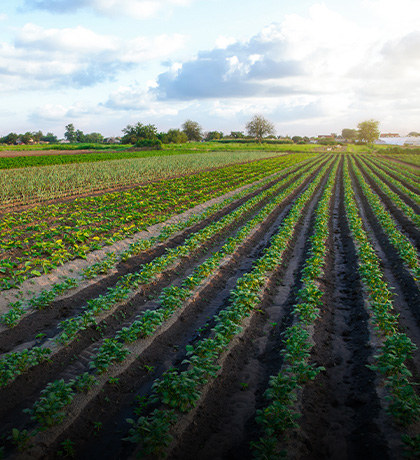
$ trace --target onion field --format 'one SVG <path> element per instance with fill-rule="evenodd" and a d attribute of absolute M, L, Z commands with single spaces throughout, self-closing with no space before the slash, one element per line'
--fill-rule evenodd
<path fill-rule="evenodd" d="M 152 167 L 142 158 L 2 170 L 1 208 L 0 233 L 0 458 L 27 459 L 213 459 L 375 459 L 420 458 L 420 178 L 419 155 L 391 156 L 362 153 L 300 152 L 271 152 L 223 154 L 158 157 Z M 25 182 L 32 172 L 43 181 Z M 116 181 L 106 182 L 111 173 Z"/>

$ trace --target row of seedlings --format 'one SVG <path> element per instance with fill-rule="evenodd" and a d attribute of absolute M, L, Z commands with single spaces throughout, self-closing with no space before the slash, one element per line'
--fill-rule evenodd
<path fill-rule="evenodd" d="M 384 169 L 379 168 L 376 164 L 366 158 L 365 157 L 365 161 L 369 166 L 380 178 L 385 180 L 390 183 L 394 186 L 402 193 L 407 196 L 416 203 L 420 206 L 420 195 L 412 191 L 403 184 L 408 182 L 403 179 L 401 181 L 394 178 L 390 174 L 398 176 L 397 174 L 393 169 L 383 167 Z"/>
<path fill-rule="evenodd" d="M 420 229 L 420 216 L 414 211 L 412 207 L 408 206 L 400 197 L 397 193 L 393 192 L 390 187 L 371 171 L 363 161 L 361 161 L 362 168 L 363 172 L 377 184 L 385 195 L 392 200 L 392 201 L 404 214 L 407 217 Z M 358 159 L 361 160 L 360 156 Z"/>
<path fill-rule="evenodd" d="M 2 251 L 2 260 L 0 264 L 0 290 L 9 289 L 17 286 L 27 279 L 50 271 L 67 261 L 79 257 L 84 259 L 89 252 L 123 239 L 156 223 L 162 222 L 177 212 L 183 211 L 236 188 L 240 185 L 249 184 L 281 169 L 291 160 L 286 156 L 274 159 L 240 165 L 233 169 L 225 168 L 207 173 L 162 181 L 125 192 L 117 192 L 95 197 L 75 199 L 70 203 L 56 204 L 18 213 L 9 213 L 2 216 L 0 239 L 0 247 Z M 304 156 L 301 160 L 308 158 Z"/>
<path fill-rule="evenodd" d="M 415 184 L 420 185 L 420 184 L 417 183 L 420 181 L 420 176 L 414 172 L 413 173 L 413 168 L 407 165 L 407 166 L 400 164 L 397 165 L 399 172 L 400 170 L 401 177 L 407 178 L 413 180 Z M 375 163 L 389 168 L 392 169 L 392 167 L 396 167 L 395 163 L 392 160 L 375 157 L 374 160 Z"/>
<path fill-rule="evenodd" d="M 420 264 L 416 249 L 407 237 L 402 233 L 398 229 L 393 218 L 385 208 L 378 196 L 373 192 L 354 163 L 353 158 L 351 161 L 354 173 L 362 189 L 363 193 L 367 200 L 377 219 L 384 231 L 387 235 L 391 243 L 395 248 L 416 281 L 420 281 Z"/>
<path fill-rule="evenodd" d="M 252 198 L 217 222 L 213 222 L 201 230 L 193 234 L 181 245 L 175 248 L 167 250 L 165 254 L 142 266 L 140 270 L 120 277 L 115 286 L 108 289 L 107 294 L 88 300 L 82 313 L 62 321 L 58 324 L 61 331 L 54 341 L 62 346 L 68 345 L 82 331 L 97 324 L 96 318 L 122 302 L 137 294 L 140 288 L 153 282 L 162 272 L 193 252 L 198 250 L 205 243 L 234 223 L 239 221 L 248 213 L 256 209 L 262 201 L 276 194 L 287 183 L 292 182 L 288 189 L 288 194 L 304 183 L 307 178 L 319 165 L 314 165 L 303 174 L 300 170 L 288 176 L 271 187 Z M 0 360 L 0 386 L 6 386 L 25 371 L 47 359 L 52 352 L 50 345 L 51 338 L 43 337 L 43 344 L 34 346 L 29 352 L 25 349 L 20 352 L 12 352 L 4 355 Z M 36 360 L 28 358 L 34 353 L 41 357 Z"/>
<path fill-rule="evenodd" d="M 154 382 L 148 401 L 142 407 L 149 405 L 155 408 L 152 412 L 137 419 L 127 419 L 128 423 L 132 425 L 126 440 L 138 445 L 140 455 L 150 455 L 154 458 L 165 455 L 172 442 L 171 428 L 175 425 L 183 413 L 191 411 L 198 403 L 206 384 L 212 379 L 216 378 L 220 367 L 217 363 L 234 342 L 235 338 L 243 331 L 245 321 L 260 304 L 268 278 L 282 262 L 284 254 L 295 232 L 305 207 L 313 197 L 331 163 L 329 162 L 317 175 L 306 190 L 297 199 L 279 228 L 278 232 L 271 238 L 269 247 L 264 251 L 264 255 L 255 262 L 252 270 L 238 279 L 235 289 L 231 291 L 230 305 L 221 311 L 214 318 L 215 325 L 210 336 L 186 347 L 187 359 L 181 364 L 189 366 L 184 372 L 174 368 L 170 369 Z"/>
<path fill-rule="evenodd" d="M 83 269 L 78 277 L 66 277 L 63 281 L 53 284 L 50 289 L 46 289 L 30 299 L 25 303 L 20 300 L 10 303 L 10 307 L 8 311 L 0 316 L 0 322 L 9 327 L 15 327 L 26 313 L 33 309 L 41 310 L 49 306 L 59 296 L 80 285 L 83 280 L 91 279 L 99 275 L 108 273 L 113 268 L 120 262 L 126 261 L 132 257 L 150 249 L 156 245 L 164 242 L 177 233 L 206 219 L 238 200 L 239 200 L 265 186 L 276 179 L 271 175 L 270 177 L 218 203 L 212 205 L 203 212 L 199 214 L 194 214 L 185 221 L 165 226 L 158 236 L 147 238 L 143 238 L 131 244 L 127 250 L 123 251 L 119 254 L 112 252 L 108 253 L 103 260 Z M 290 174 L 291 165 L 284 170 L 274 176 L 281 177 L 286 174 Z M 312 160 L 306 160 L 298 165 L 300 169 Z"/>
<path fill-rule="evenodd" d="M 414 388 L 415 382 L 411 382 L 412 374 L 406 364 L 417 347 L 406 334 L 399 331 L 398 316 L 394 311 L 391 291 L 386 282 L 381 267 L 381 262 L 374 249 L 364 228 L 356 202 L 347 161 L 344 170 L 345 207 L 351 233 L 355 242 L 358 259 L 358 268 L 367 299 L 367 305 L 370 312 L 370 321 L 381 344 L 374 358 L 374 363 L 369 367 L 383 377 L 383 382 L 388 394 L 386 398 L 386 409 L 401 426 L 406 427 L 407 433 L 402 437 L 407 449 L 420 449 L 420 435 L 409 436 L 409 428 L 415 425 L 420 419 L 420 400 Z"/>
<path fill-rule="evenodd" d="M 140 338 L 144 338 L 149 336 L 155 332 L 159 326 L 169 319 L 174 312 L 184 306 L 189 298 L 194 297 L 200 285 L 213 275 L 228 256 L 232 255 L 238 248 L 249 236 L 275 209 L 283 203 L 296 188 L 295 184 L 293 184 L 279 194 L 268 204 L 252 219 L 242 226 L 235 236 L 230 237 L 220 250 L 214 253 L 201 264 L 192 271 L 194 272 L 182 282 L 180 287 L 172 286 L 163 289 L 162 295 L 160 297 L 160 307 L 157 309 L 144 311 L 129 327 L 125 327 L 117 333 L 116 338 L 127 343 L 132 343 Z M 102 350 L 100 347 L 97 357 L 93 360 L 92 365 L 97 368 L 99 363 L 103 363 L 102 354 Z M 312 173 L 318 166 L 314 166 L 308 173 Z M 105 360 L 107 368 L 111 363 L 107 360 Z M 105 369 L 104 364 L 101 364 L 101 369 Z"/>
<path fill-rule="evenodd" d="M 126 328 L 120 331 L 115 339 L 105 339 L 89 366 L 94 369 L 98 375 L 102 374 L 113 364 L 124 361 L 131 350 L 124 345 L 124 341 L 129 343 L 135 340 L 149 336 L 155 331 L 159 320 L 164 316 L 166 320 L 174 309 L 174 304 L 171 298 L 171 287 L 162 296 L 162 307 L 158 313 L 154 311 L 146 311 L 140 321 L 135 321 L 131 328 Z M 66 382 L 62 379 L 49 383 L 41 393 L 41 397 L 32 408 L 25 411 L 31 414 L 33 420 L 37 422 L 40 429 L 52 427 L 62 422 L 66 416 L 63 410 L 73 399 L 75 393 L 88 392 L 98 381 L 93 374 L 86 372 L 79 375 L 74 379 Z M 247 237 L 253 228 L 260 223 L 283 201 L 315 171 L 320 166 L 314 165 L 304 176 L 297 180 L 285 190 L 269 204 L 250 222 L 241 228 L 236 237 L 229 239 L 219 256 L 216 254 L 206 261 L 189 277 L 185 281 L 184 293 L 183 298 L 188 297 L 187 292 L 193 290 L 195 285 L 199 284 L 207 272 L 215 271 L 214 265 L 223 253 L 227 255 L 233 252 L 238 245 Z M 35 436 L 39 430 L 35 429 L 31 433 L 25 432 L 28 436 Z M 314 184 L 309 187 L 313 190 Z"/>
<path fill-rule="evenodd" d="M 270 402 L 265 408 L 258 410 L 256 420 L 261 426 L 263 434 L 252 446 L 255 458 L 276 460 L 287 453 L 281 448 L 291 428 L 298 428 L 297 420 L 300 416 L 296 402 L 299 393 L 307 382 L 314 380 L 323 367 L 310 362 L 310 354 L 313 346 L 312 329 L 315 322 L 319 317 L 323 293 L 317 281 L 322 276 L 326 253 L 326 244 L 329 234 L 330 206 L 339 162 L 336 162 L 328 178 L 323 194 L 315 212 L 314 232 L 310 239 L 310 246 L 303 270 L 301 280 L 302 286 L 297 295 L 297 303 L 292 307 L 293 323 L 284 333 L 284 340 L 281 354 L 283 358 L 283 364 L 278 374 L 270 377 L 269 386 L 264 395 Z"/>

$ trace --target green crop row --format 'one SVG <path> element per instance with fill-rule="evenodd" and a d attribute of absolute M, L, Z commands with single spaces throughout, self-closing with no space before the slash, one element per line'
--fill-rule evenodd
<path fill-rule="evenodd" d="M 279 156 L 278 152 L 257 152 L 233 152 L 228 155 L 223 152 L 197 154 L 193 153 L 165 156 L 163 162 L 161 157 L 130 158 L 91 162 L 45 166 L 41 166 L 33 168 L 7 169 L 0 170 L 0 205 L 5 206 L 38 203 L 43 201 L 72 196 L 119 187 L 125 187 L 130 184 L 136 184 L 163 179 L 176 176 L 194 174 L 198 172 L 268 158 Z"/>
<path fill-rule="evenodd" d="M 142 239 L 130 244 L 128 249 L 117 255 L 113 252 L 107 254 L 103 261 L 95 263 L 83 270 L 80 275 L 80 279 L 74 278 L 67 278 L 63 281 L 55 284 L 49 290 L 44 290 L 38 295 L 29 300 L 28 304 L 24 306 L 23 301 L 11 302 L 9 311 L 0 316 L 0 322 L 10 327 L 15 327 L 18 323 L 23 315 L 31 308 L 40 309 L 47 307 L 55 300 L 57 296 L 78 285 L 82 279 L 90 279 L 100 274 L 106 273 L 119 262 L 128 260 L 132 256 L 137 255 L 168 239 L 176 233 L 185 229 L 213 215 L 237 200 L 239 200 L 247 195 L 252 193 L 263 187 L 277 177 L 288 173 L 290 168 L 287 168 L 285 172 L 282 172 L 261 181 L 232 196 L 210 206 L 204 211 L 198 214 L 194 214 L 185 221 L 165 226 L 158 236 L 149 238 Z M 306 160 L 299 165 L 303 174 L 304 171 L 303 166 L 311 160 Z"/>
<path fill-rule="evenodd" d="M 3 251 L 0 263 L 0 289 L 8 289 L 16 286 L 28 278 L 48 272 L 67 261 L 79 257 L 85 258 L 89 252 L 123 239 L 156 223 L 163 222 L 176 213 L 182 212 L 209 199 L 260 179 L 305 159 L 282 157 L 281 158 L 243 165 L 239 165 L 233 169 L 229 168 L 160 182 L 139 187 L 129 191 L 73 200 L 72 202 L 40 207 L 19 213 L 9 213 L 2 216 L 0 238 L 0 245 Z"/>
<path fill-rule="evenodd" d="M 322 275 L 326 254 L 326 244 L 329 234 L 330 204 L 336 179 L 336 174 L 338 167 L 338 161 L 336 161 L 327 181 L 324 191 L 315 212 L 316 215 L 313 234 L 310 238 L 311 243 L 302 273 L 301 281 L 302 286 L 297 295 L 297 301 L 292 310 L 295 319 L 294 324 L 285 331 L 282 351 L 283 365 L 279 373 L 270 377 L 269 386 L 264 395 L 270 402 L 265 408 L 257 411 L 256 422 L 262 426 L 263 436 L 257 441 L 252 443 L 254 457 L 260 459 L 279 459 L 282 454 L 278 449 L 280 438 L 291 428 L 298 427 L 296 421 L 300 415 L 296 408 L 296 391 L 309 381 L 315 379 L 316 375 L 325 368 L 309 362 L 312 345 L 310 327 L 319 316 L 323 293 L 316 282 Z"/>
<path fill-rule="evenodd" d="M 410 183 L 407 179 L 400 176 L 395 170 L 382 165 L 383 169 L 379 168 L 376 164 L 366 158 L 365 157 L 365 162 L 377 173 L 380 178 L 384 178 L 393 185 L 404 194 L 411 198 L 415 202 L 420 205 L 420 195 L 411 191 L 411 190 L 406 187 L 403 183 Z M 401 180 L 398 180 L 391 176 L 390 174 L 397 176 Z M 415 186 L 418 187 L 418 184 Z"/>
<path fill-rule="evenodd" d="M 410 166 L 399 163 L 397 164 L 391 160 L 378 157 L 374 157 L 374 161 L 376 164 L 385 166 L 391 169 L 391 170 L 397 168 L 401 173 L 403 177 L 413 180 L 419 186 L 420 177 L 419 173 L 416 174 Z"/>
<path fill-rule="evenodd" d="M 216 317 L 215 338 L 210 340 L 217 344 L 218 355 L 225 349 L 225 345 L 236 334 L 240 331 L 240 322 L 248 315 L 250 310 L 259 302 L 258 292 L 260 292 L 266 279 L 264 273 L 271 271 L 281 262 L 282 256 L 294 231 L 296 224 L 301 218 L 303 209 L 311 197 L 326 171 L 328 164 L 321 171 L 296 201 L 282 225 L 279 233 L 272 238 L 272 244 L 263 257 L 258 260 L 253 272 L 246 275 L 239 281 L 236 288 L 231 297 L 232 303 L 231 307 L 223 311 Z M 63 420 L 62 411 L 73 399 L 74 393 L 74 381 L 66 382 L 59 380 L 49 384 L 41 393 L 41 398 L 34 404 L 32 408 L 25 411 L 31 414 L 33 419 L 38 421 L 42 429 L 59 423 Z M 110 364 L 123 361 L 129 352 L 122 342 L 116 339 L 105 339 L 100 351 L 91 365 L 98 373 L 102 373 Z M 204 359 L 199 357 L 199 349 L 205 350 L 210 343 L 206 340 L 198 343 L 194 351 L 197 355 L 189 357 L 189 362 L 194 363 L 196 376 L 203 382 L 203 365 L 207 372 L 213 373 L 217 369 L 216 365 L 208 361 L 208 353 Z M 157 414 L 154 422 L 158 433 L 164 421 L 171 414 L 161 415 Z M 249 303 L 250 297 L 246 292 L 249 288 L 253 291 L 251 304 Z M 34 429 L 28 436 L 33 436 L 37 433 L 38 429 Z M 83 379 L 87 374 L 83 374 L 77 378 Z M 195 390 L 190 386 L 187 393 Z M 189 383 L 189 375 L 185 382 Z M 164 440 L 164 432 L 160 440 Z M 209 354 L 215 357 L 213 351 Z M 95 381 L 90 379 L 91 385 Z M 192 354 L 190 349 L 187 354 Z M 168 379 L 165 375 L 162 379 Z M 235 317 L 237 322 L 233 322 Z"/>
<path fill-rule="evenodd" d="M 290 181 L 289 175 L 287 178 L 249 200 L 235 210 L 218 221 L 210 224 L 201 230 L 190 236 L 182 245 L 172 249 L 168 249 L 165 254 L 155 259 L 151 262 L 143 265 L 139 271 L 125 275 L 121 278 L 113 288 L 108 288 L 108 293 L 97 298 L 89 300 L 83 313 L 78 317 L 69 319 L 61 322 L 59 326 L 63 331 L 58 338 L 59 342 L 65 344 L 74 338 L 77 331 L 76 323 L 80 324 L 80 330 L 86 327 L 90 324 L 95 324 L 92 315 L 98 316 L 102 311 L 110 309 L 113 305 L 125 299 L 133 292 L 138 289 L 141 284 L 147 284 L 153 281 L 157 275 L 181 258 L 187 256 L 218 234 L 225 230 L 228 226 L 240 220 L 244 215 L 257 207 L 260 202 L 276 193 L 285 183 Z M 290 176 L 299 175 L 298 173 Z"/>
<path fill-rule="evenodd" d="M 364 195 L 367 199 L 373 211 L 381 226 L 387 235 L 391 243 L 395 248 L 406 265 L 409 269 L 416 281 L 420 281 L 420 263 L 418 259 L 417 252 L 415 248 L 408 238 L 397 229 L 395 222 L 390 214 L 386 210 L 378 197 L 371 189 L 364 179 L 360 172 L 355 165 L 352 157 L 351 161 L 355 175 L 363 191 Z"/>
<path fill-rule="evenodd" d="M 178 420 L 178 414 L 174 409 L 184 412 L 191 410 L 197 403 L 201 395 L 200 389 L 211 378 L 215 378 L 218 370 L 217 360 L 226 350 L 233 338 L 242 331 L 241 324 L 260 303 L 262 294 L 269 275 L 281 262 L 285 251 L 295 232 L 296 225 L 301 218 L 303 209 L 312 197 L 330 164 L 329 162 L 318 174 L 307 189 L 298 198 L 281 225 L 278 233 L 271 239 L 270 244 L 261 258 L 257 260 L 251 272 L 244 274 L 237 282 L 236 287 L 231 293 L 229 306 L 214 317 L 215 326 L 212 330 L 213 335 L 199 341 L 193 346 L 189 345 L 186 350 L 188 358 L 183 364 L 188 365 L 188 369 L 181 372 L 176 369 L 170 369 L 154 382 L 149 400 L 153 404 L 161 404 L 161 408 L 156 409 L 149 415 L 140 417 L 136 420 L 130 419 L 126 420 L 132 425 L 126 440 L 140 445 L 141 454 L 152 455 L 156 458 L 164 454 L 164 450 L 170 443 L 172 439 L 169 431 L 171 427 Z M 151 433 L 152 428 L 160 434 L 159 438 Z"/>
<path fill-rule="evenodd" d="M 155 277 L 170 265 L 180 258 L 185 256 L 196 250 L 203 244 L 230 225 L 242 218 L 244 214 L 251 211 L 264 199 L 277 193 L 280 188 L 300 175 L 302 171 L 297 171 L 249 200 L 235 210 L 218 221 L 210 224 L 206 227 L 190 236 L 181 246 L 167 250 L 166 254 L 156 258 L 152 262 L 143 265 L 139 271 L 120 277 L 115 286 L 108 289 L 108 293 L 89 300 L 82 314 L 66 319 L 59 323 L 59 327 L 62 331 L 55 340 L 65 346 L 76 337 L 78 333 L 90 326 L 96 324 L 94 317 L 109 309 L 114 305 L 128 298 L 131 293 L 138 289 L 140 285 L 152 282 Z M 290 187 L 292 189 L 305 180 L 304 178 Z M 0 361 L 8 359 L 8 353 Z M 10 383 L 13 380 L 9 377 L 6 382 Z M 52 297 L 55 292 L 50 292 L 51 295 L 45 297 Z"/>
<path fill-rule="evenodd" d="M 159 299 L 160 303 L 160 308 L 156 310 L 146 310 L 138 320 L 134 321 L 130 327 L 123 328 L 116 337 L 129 343 L 134 341 L 141 337 L 146 337 L 151 334 L 179 308 L 182 306 L 186 299 L 192 295 L 196 287 L 200 285 L 202 281 L 212 274 L 219 266 L 224 257 L 233 253 L 241 242 L 243 242 L 255 227 L 262 222 L 298 187 L 305 181 L 308 176 L 319 166 L 315 165 L 301 178 L 297 180 L 278 195 L 268 204 L 251 220 L 240 229 L 234 237 L 230 237 L 220 250 L 214 253 L 201 264 L 192 271 L 194 272 L 182 282 L 180 287 L 172 286 L 164 289 L 162 294 Z"/>
<path fill-rule="evenodd" d="M 385 386 L 389 392 L 387 409 L 399 423 L 405 426 L 420 420 L 420 400 L 409 380 L 412 376 L 405 363 L 411 356 L 416 347 L 405 333 L 398 332 L 398 316 L 393 310 L 392 294 L 383 278 L 383 274 L 380 261 L 374 250 L 364 229 L 355 200 L 353 188 L 349 173 L 349 168 L 346 161 L 344 172 L 345 198 L 345 206 L 351 232 L 356 244 L 360 276 L 367 295 L 368 306 L 371 312 L 372 322 L 378 337 L 383 343 L 375 357 L 375 364 L 369 367 L 382 374 L 385 380 Z"/>
<path fill-rule="evenodd" d="M 367 167 L 366 163 L 362 162 L 362 168 L 365 173 L 381 188 L 382 192 L 386 194 L 392 201 L 409 219 L 413 221 L 418 228 L 420 228 L 420 216 L 409 206 L 400 198 L 398 194 L 394 192 L 376 175 Z"/>

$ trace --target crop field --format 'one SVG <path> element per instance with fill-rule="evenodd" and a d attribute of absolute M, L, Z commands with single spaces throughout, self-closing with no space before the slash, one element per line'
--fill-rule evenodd
<path fill-rule="evenodd" d="M 419 155 L 398 156 L 351 152 L 251 150 L 239 151 L 240 147 L 228 154 L 222 151 L 112 160 L 0 170 L 0 363 L 0 458 L 27 459 L 198 459 L 383 459 L 420 458 L 420 182 Z"/>

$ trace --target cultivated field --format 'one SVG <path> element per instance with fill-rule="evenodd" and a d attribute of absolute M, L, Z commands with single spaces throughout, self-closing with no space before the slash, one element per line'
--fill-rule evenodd
<path fill-rule="evenodd" d="M 186 154 L 154 159 L 155 171 L 144 165 L 145 158 L 109 160 L 98 163 L 7 169 L 5 183 L 15 179 L 21 194 L 4 192 L 0 228 L 0 447 L 0 458 L 45 459 L 69 458 L 86 459 L 170 458 L 174 459 L 278 459 L 283 455 L 292 459 L 376 459 L 417 458 L 420 454 L 420 356 L 420 178 L 417 159 L 355 153 L 256 151 L 239 152 L 219 152 Z M 56 178 L 42 194 L 35 195 L 36 186 L 19 179 L 37 171 L 38 176 Z M 117 170 L 119 179 L 111 186 L 125 189 L 100 194 L 107 181 L 95 185 L 96 178 L 105 176 Z M 60 170 L 70 174 L 86 168 L 83 178 L 64 186 Z M 134 172 L 123 182 L 123 167 Z"/>

